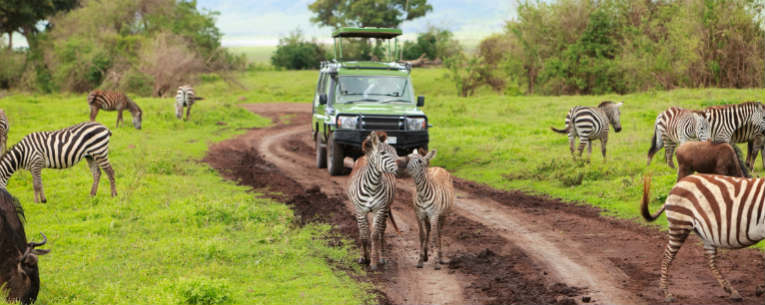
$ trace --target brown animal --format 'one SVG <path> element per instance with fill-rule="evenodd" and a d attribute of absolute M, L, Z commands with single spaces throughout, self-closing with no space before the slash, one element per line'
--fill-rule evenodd
<path fill-rule="evenodd" d="M 0 188 L 0 284 L 7 294 L 7 302 L 20 302 L 24 304 L 30 304 L 35 302 L 39 291 L 40 285 L 38 266 L 38 255 L 48 254 L 49 250 L 34 249 L 45 244 L 48 239 L 43 235 L 43 242 L 37 243 L 27 241 L 22 221 L 23 217 L 23 210 L 17 199 L 7 192 L 5 188 Z"/>
<path fill-rule="evenodd" d="M 737 177 L 750 177 L 746 166 L 730 144 L 726 143 L 714 143 L 707 141 L 702 142 L 686 142 L 679 146 L 677 150 L 678 170 L 678 181 L 684 177 L 688 176 L 696 172 L 708 174 L 718 174 Z"/>

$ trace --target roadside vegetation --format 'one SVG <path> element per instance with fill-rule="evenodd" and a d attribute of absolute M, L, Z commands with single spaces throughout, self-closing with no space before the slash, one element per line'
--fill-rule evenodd
<path fill-rule="evenodd" d="M 39 232 L 44 232 L 49 240 L 46 247 L 53 252 L 40 258 L 41 290 L 37 304 L 292 304 L 296 303 L 355 304 L 368 302 L 367 286 L 352 279 L 344 270 L 359 270 L 349 253 L 350 242 L 332 248 L 323 240 L 330 233 L 327 225 L 310 224 L 304 227 L 297 227 L 289 207 L 222 178 L 215 170 L 201 160 L 210 144 L 243 133 L 247 128 L 267 126 L 270 122 L 238 107 L 235 99 L 217 97 L 218 92 L 196 90 L 207 100 L 196 104 L 192 121 L 182 122 L 174 117 L 173 101 L 169 99 L 137 98 L 144 111 L 144 130 L 138 131 L 127 124 L 115 129 L 116 112 L 102 112 L 97 119 L 113 130 L 109 158 L 116 172 L 118 197 L 110 198 L 108 180 L 102 177 L 98 196 L 88 196 L 92 178 L 85 161 L 68 170 L 43 170 L 43 184 L 48 200 L 47 204 L 33 204 L 32 176 L 28 171 L 18 171 L 8 183 L 8 190 L 19 198 L 25 210 L 28 239 L 39 240 Z M 84 95 L 39 95 L 18 94 L 2 98 L 2 106 L 10 120 L 10 145 L 32 131 L 59 129 L 87 119 L 88 111 Z"/>

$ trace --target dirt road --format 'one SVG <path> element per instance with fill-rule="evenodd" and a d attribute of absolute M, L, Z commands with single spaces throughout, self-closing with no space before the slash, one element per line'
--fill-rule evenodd
<path fill-rule="evenodd" d="M 451 260 L 447 269 L 435 270 L 428 264 L 422 269 L 414 268 L 417 257 L 417 225 L 410 204 L 414 188 L 411 179 L 401 179 L 392 209 L 401 230 L 400 236 L 390 228 L 386 235 L 386 257 L 390 259 L 382 272 L 371 274 L 371 279 L 385 296 L 380 301 L 398 304 L 469 304 L 545 303 L 572 304 L 576 303 L 623 304 L 661 303 L 664 297 L 658 287 L 658 270 L 666 240 L 665 233 L 629 221 L 600 217 L 598 209 L 564 203 L 554 199 L 531 196 L 522 193 L 499 191 L 474 183 L 457 179 L 458 198 L 457 207 L 445 226 L 445 255 Z M 347 176 L 333 177 L 315 167 L 313 146 L 310 131 L 310 104 L 255 104 L 243 106 L 248 110 L 274 119 L 273 127 L 253 130 L 242 136 L 213 145 L 205 160 L 227 177 L 258 189 L 264 189 L 291 205 L 303 222 L 318 221 L 332 223 L 337 232 L 357 240 L 355 221 L 351 215 L 350 203 L 344 196 Z M 681 251 L 673 266 L 672 289 L 679 303 L 730 303 L 725 294 L 707 269 L 698 239 L 692 238 Z M 763 303 L 763 299 L 754 296 L 756 286 L 764 282 L 762 254 L 756 250 L 725 251 L 720 264 L 728 278 L 744 297 L 744 303 Z"/>

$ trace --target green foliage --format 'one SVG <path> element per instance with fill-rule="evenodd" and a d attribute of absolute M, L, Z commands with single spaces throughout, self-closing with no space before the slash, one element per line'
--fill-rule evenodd
<path fill-rule="evenodd" d="M 25 69 L 26 55 L 22 52 L 4 49 L 0 50 L 0 89 L 7 89 L 19 82 Z"/>
<path fill-rule="evenodd" d="M 293 70 L 312 69 L 318 69 L 321 61 L 325 60 L 326 51 L 319 44 L 314 41 L 309 42 L 304 40 L 301 33 L 298 29 L 287 36 L 280 39 L 276 50 L 271 57 L 271 64 L 276 67 Z"/>
<path fill-rule="evenodd" d="M 433 60 L 438 59 L 442 60 L 455 55 L 462 51 L 459 42 L 454 39 L 452 33 L 446 29 L 441 29 L 434 27 L 430 27 L 427 31 L 418 35 L 416 42 L 406 41 L 403 46 L 403 58 L 409 60 L 417 59 L 424 54 L 426 58 Z"/>
<path fill-rule="evenodd" d="M 220 80 L 214 80 L 207 86 L 196 87 L 198 94 L 207 98 L 194 105 L 194 114 L 189 122 L 175 119 L 172 99 L 134 98 L 144 111 L 143 130 L 137 131 L 129 124 L 113 129 L 117 114 L 113 112 L 100 112 L 97 119 L 112 129 L 109 157 L 116 174 L 118 197 L 110 198 L 108 180 L 102 177 L 98 194 L 94 198 L 89 195 L 92 177 L 85 161 L 65 170 L 43 169 L 43 182 L 48 200 L 48 204 L 34 204 L 31 173 L 24 170 L 15 173 L 8 183 L 8 190 L 18 198 L 24 207 L 26 216 L 26 231 L 32 239 L 39 240 L 38 231 L 48 235 L 47 248 L 53 252 L 40 258 L 41 289 L 37 304 L 292 304 L 296 303 L 359 304 L 369 301 L 368 285 L 354 280 L 346 272 L 336 271 L 335 267 L 352 273 L 359 272 L 349 241 L 341 241 L 338 247 L 328 246 L 329 225 L 312 224 L 302 227 L 293 225 L 294 215 L 286 205 L 268 199 L 248 188 L 226 180 L 201 160 L 211 144 L 235 136 L 251 128 L 267 126 L 270 121 L 235 106 L 240 102 L 217 89 L 228 86 Z M 87 120 L 89 111 L 83 95 L 22 95 L 4 96 L 2 106 L 10 121 L 9 142 L 14 143 L 32 131 L 57 129 Z M 270 77 L 288 83 L 285 78 L 259 73 L 257 77 Z M 298 86 L 305 86 L 307 82 L 296 80 Z"/>
<path fill-rule="evenodd" d="M 432 6 L 425 0 L 316 0 L 309 5 L 309 9 L 316 15 L 311 18 L 311 21 L 323 26 L 334 27 L 354 26 L 363 27 L 398 27 L 402 22 L 415 19 L 423 16 L 432 10 Z"/>

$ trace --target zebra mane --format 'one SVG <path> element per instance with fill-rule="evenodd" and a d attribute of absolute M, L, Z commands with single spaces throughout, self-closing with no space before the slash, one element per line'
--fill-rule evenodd
<path fill-rule="evenodd" d="M 609 105 L 615 104 L 614 102 L 610 101 L 605 101 L 601 102 L 598 106 L 598 108 L 603 108 Z"/>

